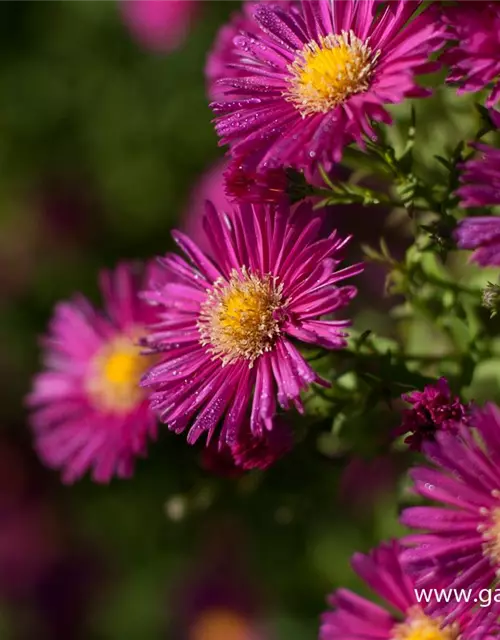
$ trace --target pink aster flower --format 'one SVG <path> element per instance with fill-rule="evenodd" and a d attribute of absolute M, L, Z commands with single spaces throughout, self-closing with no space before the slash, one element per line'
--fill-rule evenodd
<path fill-rule="evenodd" d="M 497 620 L 500 614 L 500 602 L 491 602 L 489 607 L 479 607 L 481 589 L 493 589 L 497 586 L 500 567 L 500 408 L 490 403 L 483 409 L 475 411 L 471 419 L 473 430 L 461 424 L 456 434 L 445 431 L 436 433 L 436 441 L 424 443 L 423 450 L 433 467 L 416 467 L 411 473 L 416 494 L 440 504 L 434 506 L 412 507 L 405 510 L 402 515 L 403 524 L 426 532 L 407 536 L 403 542 L 411 547 L 402 553 L 402 559 L 406 568 L 414 574 L 418 586 L 423 588 L 470 589 L 473 597 L 467 601 L 433 602 L 426 609 L 427 613 L 443 616 L 445 624 L 451 624 L 465 612 L 471 616 L 473 626 L 487 626 Z"/>
<path fill-rule="evenodd" d="M 137 41 L 148 49 L 161 52 L 167 52 L 175 49 L 180 46 L 188 34 L 194 18 L 200 7 L 196 0 L 121 0 L 121 7 L 124 21 Z"/>
<path fill-rule="evenodd" d="M 485 636 L 473 635 L 479 633 L 480 629 L 469 627 L 467 617 L 463 616 L 455 622 L 442 626 L 442 618 L 434 618 L 424 613 L 415 593 L 415 585 L 401 564 L 400 559 L 401 549 L 397 542 L 381 544 L 368 555 L 358 553 L 353 556 L 352 563 L 354 570 L 364 581 L 389 607 L 384 608 L 346 589 L 339 589 L 329 599 L 329 604 L 335 609 L 323 615 L 320 633 L 320 640 L 422 640 L 464 640 L 481 637 L 485 640 Z"/>
<path fill-rule="evenodd" d="M 148 438 L 156 436 L 156 422 L 148 407 L 145 391 L 138 386 L 141 375 L 151 363 L 151 358 L 142 355 L 138 342 L 143 334 L 144 326 L 154 320 L 154 310 L 138 298 L 137 293 L 141 280 L 129 265 L 121 264 L 112 272 L 103 272 L 101 276 L 101 289 L 104 300 L 104 314 L 98 311 L 82 296 L 57 304 L 48 335 L 44 341 L 46 370 L 35 377 L 33 390 L 27 401 L 32 410 L 31 421 L 39 454 L 46 466 L 62 469 L 63 482 L 71 483 L 90 471 L 96 482 L 108 482 L 115 473 L 119 478 L 132 475 L 135 456 L 144 454 Z"/>
<path fill-rule="evenodd" d="M 472 217 L 463 219 L 459 224 L 455 232 L 455 238 L 459 248 L 466 249 L 475 250 L 471 259 L 475 262 L 482 266 L 500 266 L 500 217 L 492 216 L 486 216 L 484 217 Z"/>
<path fill-rule="evenodd" d="M 493 87 L 486 103 L 490 107 L 498 101 L 500 88 L 500 8 L 497 2 L 461 1 L 454 6 L 445 6 L 442 12 L 442 19 L 447 28 L 447 38 L 453 42 L 451 46 L 442 57 L 442 61 L 451 66 L 451 70 L 446 81 L 459 84 L 458 93 L 475 92 L 485 88 L 492 83 Z"/>
<path fill-rule="evenodd" d="M 232 155 L 246 167 L 262 169 L 282 167 L 309 168 L 319 162 L 327 165 L 341 158 L 343 148 L 351 142 L 363 145 L 363 136 L 375 137 L 372 121 L 390 123 L 391 119 L 383 105 L 401 102 L 405 97 L 429 95 L 415 83 L 415 75 L 436 69 L 436 63 L 429 62 L 429 55 L 442 44 L 442 29 L 430 10 L 415 14 L 421 3 L 398 0 L 382 6 L 375 0 L 312 0 L 301 3 L 255 3 L 247 8 L 253 22 L 232 39 L 232 48 L 226 49 L 225 74 L 218 82 L 220 93 L 212 107 L 216 115 L 216 128 L 223 145 L 228 144 Z"/>
<path fill-rule="evenodd" d="M 300 393 L 314 383 L 328 385 L 311 367 L 295 345 L 295 340 L 336 350 L 345 346 L 347 320 L 322 319 L 346 306 L 357 292 L 353 286 L 338 286 L 341 281 L 363 271 L 360 264 L 337 270 L 341 252 L 347 242 L 334 232 L 323 238 L 319 233 L 323 218 L 307 203 L 291 212 L 286 205 L 242 205 L 235 210 L 219 213 L 208 203 L 204 227 L 210 241 L 214 260 L 209 259 L 185 234 L 174 232 L 174 238 L 190 261 L 169 254 L 159 262 L 165 269 L 165 285 L 153 284 L 143 296 L 157 306 L 160 321 L 150 329 L 147 343 L 160 360 L 143 378 L 143 384 L 152 389 L 151 405 L 161 420 L 178 434 L 188 429 L 188 443 L 194 443 L 203 433 L 210 440 L 219 425 L 221 444 L 235 444 L 247 428 L 258 439 L 275 425 L 276 401 L 284 410 L 294 406 L 302 412 Z"/>
<path fill-rule="evenodd" d="M 459 423 L 466 423 L 469 406 L 462 403 L 458 397 L 453 397 L 446 378 L 442 377 L 435 384 L 427 385 L 422 392 L 416 391 L 401 396 L 404 401 L 413 405 L 411 409 L 403 411 L 401 426 L 396 431 L 396 435 L 410 434 L 405 440 L 412 450 L 420 450 L 424 441 L 433 440 L 437 431 L 444 430 L 456 433 Z"/>
<path fill-rule="evenodd" d="M 462 171 L 460 177 L 461 186 L 456 192 L 460 198 L 462 207 L 477 207 L 494 206 L 500 204 L 500 150 L 485 144 L 479 143 L 472 145 L 476 149 L 481 152 L 481 156 L 469 160 L 461 166 Z"/>

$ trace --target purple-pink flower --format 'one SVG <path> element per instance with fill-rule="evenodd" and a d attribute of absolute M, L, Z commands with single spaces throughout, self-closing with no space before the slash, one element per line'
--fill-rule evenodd
<path fill-rule="evenodd" d="M 487 216 L 483 217 L 471 217 L 461 220 L 455 232 L 455 238 L 459 248 L 464 249 L 474 250 L 471 259 L 475 262 L 482 266 L 500 266 L 500 217 L 492 216 Z"/>
<path fill-rule="evenodd" d="M 494 206 L 500 204 L 500 150 L 485 144 L 479 143 L 471 145 L 482 154 L 461 164 L 461 172 L 460 179 L 461 185 L 456 192 L 460 199 L 461 206 L 465 208 L 472 207 L 477 207 Z M 495 114 L 495 118 L 498 118 L 498 114 Z"/>
<path fill-rule="evenodd" d="M 180 46 L 186 37 L 196 15 L 200 8 L 200 3 L 196 0 L 121 0 L 121 8 L 124 20 L 132 34 L 140 44 L 149 49 L 160 52 L 168 52 Z"/>
<path fill-rule="evenodd" d="M 446 36 L 452 43 L 450 47 L 442 56 L 442 61 L 451 67 L 447 82 L 458 84 L 458 94 L 469 92 L 476 92 L 494 84 L 486 103 L 490 107 L 498 101 L 500 89 L 500 9 L 498 2 L 481 2 L 460 0 L 454 7 L 446 3 L 442 10 L 442 19 L 447 29 Z"/>
<path fill-rule="evenodd" d="M 213 77 L 219 76 L 216 92 L 218 100 L 211 105 L 216 116 L 216 128 L 223 145 L 229 145 L 231 154 L 245 169 L 290 167 L 305 169 L 339 160 L 344 147 L 353 141 L 364 146 L 364 136 L 375 138 L 374 122 L 391 123 L 391 117 L 383 105 L 397 103 L 408 97 L 429 95 L 427 91 L 415 83 L 415 75 L 432 71 L 438 64 L 429 60 L 429 55 L 441 46 L 443 29 L 430 10 L 417 13 L 420 3 L 397 0 L 382 6 L 375 0 L 312 0 L 301 3 L 252 3 L 241 18 L 245 28 L 222 47 L 217 44 L 218 68 Z"/>
<path fill-rule="evenodd" d="M 435 442 L 424 442 L 423 451 L 433 467 L 420 466 L 412 470 L 411 475 L 414 482 L 414 492 L 438 505 L 411 507 L 402 512 L 402 523 L 425 532 L 406 536 L 403 542 L 410 547 L 401 555 L 406 569 L 412 573 L 419 588 L 471 589 L 470 599 L 433 602 L 425 609 L 428 613 L 443 616 L 445 624 L 451 624 L 465 613 L 471 616 L 471 626 L 477 628 L 482 625 L 486 628 L 498 620 L 500 613 L 500 602 L 492 600 L 489 607 L 479 607 L 481 589 L 494 589 L 497 585 L 500 562 L 500 410 L 496 405 L 490 404 L 483 409 L 476 409 L 471 418 L 472 428 L 460 424 L 457 434 L 442 430 L 436 434 Z"/>
<path fill-rule="evenodd" d="M 151 357 L 143 356 L 139 344 L 145 326 L 155 319 L 155 310 L 137 297 L 142 278 L 130 265 L 121 264 L 112 272 L 102 272 L 100 283 L 104 304 L 104 312 L 97 311 L 82 295 L 57 305 L 46 337 L 43 342 L 45 354 L 45 370 L 35 376 L 33 389 L 27 400 L 32 410 L 31 423 L 34 432 L 37 450 L 43 462 L 49 467 L 61 469 L 63 480 L 70 484 L 89 471 L 96 482 L 108 482 L 113 476 L 128 477 L 133 473 L 134 459 L 145 452 L 148 439 L 156 437 L 156 421 L 148 406 L 145 390 L 139 386 L 140 376 L 151 363 Z"/>
<path fill-rule="evenodd" d="M 500 205 L 500 150 L 482 143 L 476 143 L 472 145 L 481 155 L 465 162 L 461 167 L 460 181 L 461 185 L 456 192 L 460 199 L 460 205 L 465 208 L 472 207 L 488 207 Z M 500 217 L 492 216 L 468 217 L 460 221 L 454 233 L 455 239 L 459 248 L 473 250 L 472 260 L 483 266 L 500 266 Z M 500 127 L 500 113 L 490 108 L 489 114 L 493 127 Z"/>
<path fill-rule="evenodd" d="M 436 383 L 425 386 L 423 391 L 415 391 L 401 396 L 404 401 L 411 404 L 413 408 L 403 411 L 402 422 L 395 435 L 409 434 L 405 441 L 414 450 L 420 450 L 424 442 L 428 440 L 434 440 L 437 431 L 445 430 L 456 433 L 459 423 L 466 423 L 469 410 L 469 406 L 462 403 L 458 397 L 452 395 L 446 378 L 442 377 Z"/>
<path fill-rule="evenodd" d="M 378 605 L 346 589 L 338 589 L 328 600 L 333 610 L 323 614 L 319 640 L 459 640 L 464 640 L 481 637 L 485 640 L 485 635 L 478 636 L 480 629 L 469 626 L 467 616 L 462 616 L 456 621 L 450 624 L 443 624 L 442 618 L 434 618 L 425 614 L 416 597 L 414 582 L 401 564 L 400 559 L 401 548 L 397 541 L 381 545 L 366 556 L 357 552 L 353 557 L 352 564 L 355 571 L 379 598 L 387 604 L 387 608 Z"/>
<path fill-rule="evenodd" d="M 210 442 L 217 429 L 221 446 L 241 442 L 242 434 L 249 432 L 257 439 L 274 428 L 278 403 L 284 410 L 294 406 L 302 412 L 301 392 L 314 383 L 328 385 L 311 367 L 296 346 L 296 340 L 330 349 L 345 347 L 347 320 L 322 319 L 346 306 L 356 294 L 354 286 L 338 286 L 341 281 L 362 272 L 360 263 L 337 271 L 342 250 L 348 242 L 334 232 L 325 237 L 320 234 L 322 215 L 313 212 L 311 204 L 303 204 L 291 213 L 287 205 L 242 205 L 231 211 L 218 212 L 208 203 L 204 226 L 211 244 L 213 260 L 207 257 L 191 239 L 179 232 L 174 232 L 174 238 L 190 262 L 170 253 L 159 261 L 165 272 L 164 282 L 154 281 L 143 296 L 157 308 L 160 320 L 150 328 L 146 342 L 159 361 L 143 378 L 143 385 L 152 389 L 151 406 L 163 423 L 176 433 L 188 432 L 188 442 L 193 443 L 204 434 Z"/>

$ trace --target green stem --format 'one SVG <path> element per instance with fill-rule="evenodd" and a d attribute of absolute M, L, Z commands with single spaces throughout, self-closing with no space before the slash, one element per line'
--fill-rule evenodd
<path fill-rule="evenodd" d="M 423 274 L 427 282 L 435 285 L 442 288 L 454 291 L 458 293 L 463 293 L 472 296 L 476 298 L 481 296 L 481 291 L 477 289 L 451 281 L 446 280 L 442 279 L 437 276 L 426 273 Z"/>

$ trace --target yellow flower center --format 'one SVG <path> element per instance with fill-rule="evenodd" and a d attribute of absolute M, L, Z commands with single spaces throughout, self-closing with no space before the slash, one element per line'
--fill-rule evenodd
<path fill-rule="evenodd" d="M 240 615 L 233 611 L 222 609 L 215 609 L 205 612 L 199 616 L 191 630 L 189 640 L 249 640 L 253 637 L 248 622 Z"/>
<path fill-rule="evenodd" d="M 144 392 L 138 384 L 142 375 L 151 365 L 153 357 L 141 355 L 141 348 L 137 343 L 140 332 L 136 330 L 133 335 L 120 335 L 103 346 L 92 361 L 86 381 L 86 388 L 94 406 L 100 410 L 112 413 L 127 413 L 139 404 L 144 399 Z"/>
<path fill-rule="evenodd" d="M 389 640 L 458 640 L 460 633 L 458 623 L 442 627 L 442 618 L 431 618 L 425 615 L 419 606 L 415 606 L 410 609 L 405 621 L 394 626 Z"/>
<path fill-rule="evenodd" d="M 375 64 L 380 52 L 372 53 L 367 41 L 363 42 L 351 31 L 343 31 L 341 35 L 331 34 L 325 37 L 321 36 L 318 42 L 314 40 L 305 45 L 289 69 L 291 73 L 288 90 L 285 94 L 286 99 L 293 102 L 303 117 L 316 113 L 326 113 L 343 102 L 350 96 L 367 90 Z"/>
<path fill-rule="evenodd" d="M 199 323 L 199 328 L 202 345 L 210 345 L 210 351 L 226 364 L 240 358 L 248 360 L 251 368 L 255 359 L 265 352 L 270 351 L 280 330 L 277 312 L 282 304 L 282 285 L 277 286 L 276 279 L 269 275 L 258 276 L 243 268 L 241 274 L 234 270 L 229 281 L 219 279 L 208 293 L 207 300 L 202 306 Z"/>

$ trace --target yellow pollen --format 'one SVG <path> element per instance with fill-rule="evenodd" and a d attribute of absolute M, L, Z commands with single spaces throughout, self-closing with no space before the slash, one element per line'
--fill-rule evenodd
<path fill-rule="evenodd" d="M 100 410 L 116 414 L 127 413 L 140 403 L 144 397 L 144 392 L 139 385 L 140 377 L 152 364 L 152 357 L 141 355 L 141 348 L 137 343 L 140 332 L 136 330 L 133 335 L 120 335 L 103 346 L 93 359 L 86 379 L 86 388 L 93 405 Z"/>
<path fill-rule="evenodd" d="M 194 624 L 190 633 L 189 640 L 251 640 L 253 636 L 248 623 L 242 616 L 235 612 L 223 609 L 213 609 L 201 614 Z"/>
<path fill-rule="evenodd" d="M 419 605 L 409 609 L 407 613 L 407 617 L 405 621 L 394 626 L 391 633 L 390 640 L 458 640 L 460 636 L 460 631 L 458 623 L 442 627 L 442 618 L 431 618 L 425 615 Z"/>
<path fill-rule="evenodd" d="M 219 279 L 208 293 L 207 300 L 202 306 L 199 322 L 200 341 L 203 346 L 208 345 L 215 358 L 219 358 L 226 364 L 241 358 L 248 360 L 251 368 L 255 360 L 266 351 L 270 351 L 280 330 L 280 324 L 277 314 L 282 305 L 282 285 L 277 286 L 276 279 L 270 275 L 258 276 L 243 268 L 241 274 L 234 269 L 229 280 Z"/>
<path fill-rule="evenodd" d="M 291 74 L 288 91 L 284 95 L 287 100 L 293 102 L 303 117 L 316 113 L 326 113 L 345 101 L 351 95 L 363 92 L 368 89 L 373 70 L 380 52 L 372 53 L 367 41 L 363 42 L 351 31 L 342 31 L 341 35 L 333 34 L 319 37 L 319 43 L 314 40 L 308 43 L 289 67 Z"/>
<path fill-rule="evenodd" d="M 493 565 L 500 567 L 500 507 L 494 508 L 486 514 L 486 522 L 478 527 L 479 531 L 483 534 L 483 551 L 485 555 L 489 557 Z"/>

